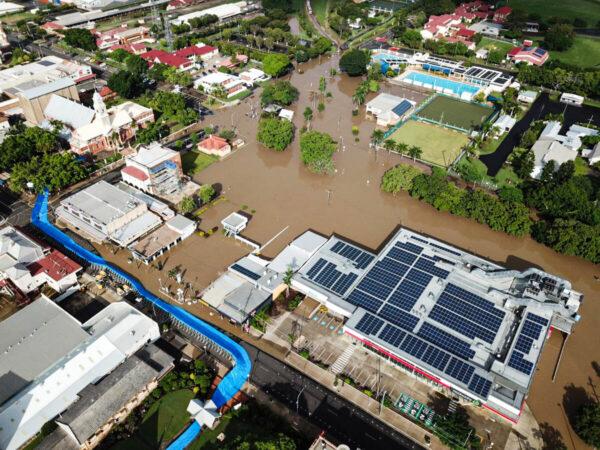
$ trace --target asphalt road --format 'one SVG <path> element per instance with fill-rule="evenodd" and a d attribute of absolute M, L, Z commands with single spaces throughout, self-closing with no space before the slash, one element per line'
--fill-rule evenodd
<path fill-rule="evenodd" d="M 245 342 L 241 342 L 253 361 L 253 367 L 250 376 L 250 381 L 264 392 L 285 405 L 325 431 L 327 438 L 337 444 L 343 444 L 363 450 L 422 449 L 419 445 L 391 428 L 301 373 Z"/>

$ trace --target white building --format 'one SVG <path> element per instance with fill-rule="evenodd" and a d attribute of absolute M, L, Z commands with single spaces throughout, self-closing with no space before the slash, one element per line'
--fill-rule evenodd
<path fill-rule="evenodd" d="M 493 123 L 493 128 L 497 129 L 500 134 L 510 131 L 516 123 L 516 119 L 508 115 L 504 114 L 504 115 L 499 116 L 497 120 Z"/>
<path fill-rule="evenodd" d="M 220 72 L 213 72 L 194 81 L 194 87 L 197 88 L 201 86 L 206 93 L 213 94 L 221 93 L 228 98 L 247 90 L 244 81 L 237 76 Z"/>
<path fill-rule="evenodd" d="M 239 15 L 244 14 L 252 9 L 255 6 L 246 1 L 240 1 L 238 2 L 219 5 L 214 7 L 194 12 L 180 16 L 173 20 L 172 23 L 176 25 L 188 24 L 191 19 L 199 18 L 208 15 L 214 15 L 218 17 L 220 22 Z"/>
<path fill-rule="evenodd" d="M 549 161 L 554 161 L 556 165 L 556 170 L 562 164 L 568 161 L 574 161 L 578 155 L 577 151 L 565 146 L 556 140 L 540 138 L 533 146 L 532 150 L 534 153 L 534 167 L 531 173 L 531 178 L 539 179 L 542 173 L 543 169 Z"/>
<path fill-rule="evenodd" d="M 415 104 L 415 103 L 407 99 L 386 93 L 381 93 L 366 104 L 366 111 L 367 117 L 373 117 L 377 120 L 377 125 L 384 127 L 389 126 L 393 126 L 410 114 Z"/>
<path fill-rule="evenodd" d="M 261 83 L 269 80 L 271 77 L 267 75 L 261 70 L 255 68 L 251 68 L 245 71 L 244 71 L 239 74 L 239 78 L 247 85 L 245 86 L 251 87 L 258 83 Z"/>
<path fill-rule="evenodd" d="M 535 91 L 524 90 L 519 92 L 517 99 L 520 102 L 528 104 L 532 104 L 536 99 L 538 95 L 539 94 Z"/>
<path fill-rule="evenodd" d="M 47 284 L 58 293 L 63 293 L 77 284 L 78 273 L 82 270 L 81 266 L 57 250 L 43 246 L 25 234 L 10 225 L 0 230 L 0 287 L 10 292 L 15 287 L 23 294 L 28 294 Z M 12 292 L 15 296 L 20 293 Z"/>
<path fill-rule="evenodd" d="M 183 175 L 182 168 L 181 158 L 179 153 L 164 146 L 157 142 L 144 146 L 139 146 L 137 154 L 130 156 L 125 159 L 125 166 L 121 171 L 123 181 L 145 192 L 155 195 L 167 195 L 179 191 L 181 186 L 181 179 Z"/>
<path fill-rule="evenodd" d="M 0 3 L 0 15 L 12 14 L 13 13 L 21 11 L 25 8 L 25 6 L 15 3 L 3 1 L 1 2 Z"/>
<path fill-rule="evenodd" d="M 585 99 L 583 96 L 578 95 L 570 93 L 563 93 L 560 98 L 560 102 L 580 106 L 582 105 Z"/>
<path fill-rule="evenodd" d="M 0 325 L 0 377 L 3 381 L 0 385 L 0 448 L 7 450 L 16 450 L 31 439 L 45 423 L 52 419 L 78 400 L 78 393 L 90 384 L 96 383 L 145 345 L 159 338 L 160 334 L 158 324 L 125 302 L 112 303 L 85 323 L 81 323 L 48 299 L 40 298 L 4 321 Z"/>

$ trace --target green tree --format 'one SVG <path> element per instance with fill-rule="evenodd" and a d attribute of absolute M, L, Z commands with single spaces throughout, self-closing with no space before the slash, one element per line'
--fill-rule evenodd
<path fill-rule="evenodd" d="M 505 202 L 512 203 L 510 202 L 519 203 L 523 203 L 523 192 L 519 188 L 511 186 L 503 186 L 499 189 L 498 194 L 499 198 Z"/>
<path fill-rule="evenodd" d="M 21 192 L 26 186 L 28 182 L 33 183 L 34 189 L 38 194 L 46 188 L 54 192 L 71 185 L 86 178 L 88 174 L 87 171 L 76 158 L 74 154 L 67 152 L 61 153 L 48 153 L 41 156 L 34 156 L 28 161 L 17 163 L 12 169 L 10 181 L 10 188 L 16 192 Z"/>
<path fill-rule="evenodd" d="M 10 128 L 4 140 L 0 145 L 0 171 L 11 171 L 12 167 L 17 163 L 27 161 L 36 155 L 51 152 L 60 148 L 60 144 L 56 130 L 49 131 L 38 127 L 29 127 L 19 124 Z"/>
<path fill-rule="evenodd" d="M 110 51 L 109 57 L 115 61 L 119 62 L 123 62 L 132 54 L 127 51 L 121 48 L 119 48 L 115 50 L 111 52 Z"/>
<path fill-rule="evenodd" d="M 302 161 L 312 172 L 320 174 L 332 173 L 334 169 L 333 158 L 333 154 L 336 148 L 336 143 L 328 134 L 315 131 L 310 131 L 303 134 L 300 139 L 301 157 Z"/>
<path fill-rule="evenodd" d="M 385 192 L 395 194 L 401 191 L 401 190 L 408 191 L 412 188 L 413 180 L 418 176 L 422 174 L 422 172 L 413 166 L 406 164 L 400 164 L 386 171 L 382 178 L 381 189 Z"/>
<path fill-rule="evenodd" d="M 371 141 L 374 146 L 376 146 L 380 145 L 384 138 L 385 134 L 383 131 L 384 130 L 376 129 L 372 132 L 371 137 Z"/>
<path fill-rule="evenodd" d="M 196 205 L 194 200 L 193 197 L 189 196 L 185 196 L 182 200 L 179 205 L 179 209 L 183 214 L 187 214 L 191 213 L 196 209 Z"/>
<path fill-rule="evenodd" d="M 191 85 L 193 81 L 191 75 L 187 72 L 180 71 L 173 67 L 169 67 L 163 72 L 164 80 L 171 84 L 180 86 L 187 87 Z"/>
<path fill-rule="evenodd" d="M 294 133 L 293 124 L 287 120 L 275 118 L 264 118 L 259 121 L 257 140 L 268 148 L 278 151 L 283 151 L 292 142 Z"/>
<path fill-rule="evenodd" d="M 419 31 L 411 29 L 408 29 L 402 34 L 400 39 L 402 43 L 406 45 L 410 48 L 415 49 L 420 48 L 422 40 L 422 37 Z"/>
<path fill-rule="evenodd" d="M 297 100 L 299 96 L 299 92 L 297 88 L 292 85 L 289 81 L 286 80 L 270 81 L 263 89 L 261 96 L 261 104 L 264 106 L 271 104 L 276 104 L 282 106 L 288 106 Z"/>
<path fill-rule="evenodd" d="M 548 50 L 561 51 L 568 50 L 574 44 L 575 38 L 575 34 L 572 25 L 564 23 L 558 23 L 551 26 L 546 33 L 544 41 L 544 45 Z"/>
<path fill-rule="evenodd" d="M 487 57 L 487 62 L 491 64 L 501 64 L 504 58 L 504 53 L 498 50 L 490 50 Z"/>
<path fill-rule="evenodd" d="M 287 71 L 291 64 L 288 56 L 283 54 L 273 53 L 265 56 L 262 61 L 263 67 L 263 71 L 267 74 L 273 77 L 277 77 L 281 75 Z"/>
<path fill-rule="evenodd" d="M 206 185 L 202 185 L 200 189 L 198 194 L 203 204 L 206 204 L 210 202 L 215 195 L 216 194 L 215 190 L 212 185 L 208 184 L 204 184 Z"/>
<path fill-rule="evenodd" d="M 90 31 L 86 29 L 76 28 L 62 30 L 64 37 L 65 43 L 72 47 L 79 48 L 88 51 L 93 51 L 97 50 L 96 39 Z"/>
<path fill-rule="evenodd" d="M 370 60 L 368 52 L 362 50 L 356 49 L 352 49 L 345 52 L 340 59 L 340 70 L 346 73 L 350 76 L 358 76 L 363 75 L 367 73 L 367 66 Z"/>
<path fill-rule="evenodd" d="M 136 142 L 139 144 L 148 144 L 152 142 L 157 141 L 169 134 L 169 130 L 168 127 L 160 122 L 153 122 L 148 125 L 144 128 L 139 129 L 136 134 Z"/>
<path fill-rule="evenodd" d="M 311 108 L 307 106 L 304 111 L 303 114 L 305 121 L 308 122 L 312 121 L 313 117 L 313 111 Z"/>
<path fill-rule="evenodd" d="M 110 76 L 108 83 L 108 87 L 122 97 L 127 99 L 131 99 L 139 96 L 144 91 L 144 84 L 140 77 L 127 71 L 122 70 Z"/>
<path fill-rule="evenodd" d="M 323 76 L 321 76 L 319 80 L 319 90 L 323 96 L 325 94 L 327 87 L 327 82 L 325 77 Z"/>
<path fill-rule="evenodd" d="M 422 150 L 420 147 L 416 146 L 411 146 L 408 150 L 408 155 L 413 158 L 414 162 L 417 158 L 420 158 L 422 154 Z"/>
<path fill-rule="evenodd" d="M 126 67 L 129 72 L 135 75 L 142 76 L 147 73 L 148 69 L 148 65 L 147 61 L 142 58 L 138 55 L 130 54 L 125 60 Z"/>

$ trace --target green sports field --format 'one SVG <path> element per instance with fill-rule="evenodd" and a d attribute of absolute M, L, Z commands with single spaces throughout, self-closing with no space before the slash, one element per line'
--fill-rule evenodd
<path fill-rule="evenodd" d="M 432 124 L 409 120 L 391 135 L 390 139 L 400 143 L 404 143 L 410 146 L 417 146 L 421 148 L 423 152 L 420 159 L 435 164 L 446 167 L 450 165 L 459 155 L 462 147 L 468 143 L 468 138 L 465 134 Z"/>
<path fill-rule="evenodd" d="M 539 14 L 542 18 L 547 19 L 554 17 L 566 18 L 572 20 L 576 18 L 580 18 L 585 19 L 589 27 L 594 27 L 596 23 L 600 20 L 600 0 L 512 0 L 507 4 L 514 9 L 519 9 L 531 13 Z"/>
<path fill-rule="evenodd" d="M 437 96 L 427 105 L 417 113 L 419 117 L 461 128 L 467 130 L 475 128 L 484 122 L 490 116 L 493 111 L 492 109 L 478 104 L 465 102 L 445 96 Z"/>

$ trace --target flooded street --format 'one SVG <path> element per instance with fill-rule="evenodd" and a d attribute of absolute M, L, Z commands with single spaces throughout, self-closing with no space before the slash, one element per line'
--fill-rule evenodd
<path fill-rule="evenodd" d="M 560 255 L 528 238 L 516 238 L 494 231 L 473 221 L 441 213 L 403 193 L 395 197 L 379 192 L 380 179 L 385 170 L 402 161 L 401 157 L 369 149 L 369 139 L 375 123 L 364 119 L 364 106 L 359 115 L 353 118 L 351 96 L 360 80 L 338 75 L 330 80 L 329 69 L 337 66 L 337 57 L 301 64 L 289 80 L 300 90 L 300 99 L 292 108 L 295 112 L 294 123 L 298 131 L 304 124 L 303 111 L 307 105 L 314 109 L 314 119 L 310 129 L 328 132 L 338 141 L 339 150 L 335 156 L 336 173 L 328 177 L 310 174 L 300 162 L 298 132 L 291 147 L 280 153 L 260 147 L 255 141 L 258 118 L 250 118 L 251 104 L 257 111 L 259 100 L 258 93 L 234 108 L 219 111 L 205 119 L 205 124 L 229 128 L 233 125 L 247 144 L 228 158 L 211 166 L 194 177 L 197 182 L 221 185 L 226 199 L 202 215 L 201 228 L 205 230 L 216 225 L 230 212 L 243 209 L 252 216 L 244 235 L 262 245 L 282 230 L 287 230 L 263 250 L 264 256 L 273 257 L 294 238 L 309 229 L 325 235 L 334 233 L 376 250 L 399 225 L 426 234 L 511 268 L 520 269 L 536 266 L 570 280 L 575 289 L 584 292 L 585 301 L 581 309 L 582 320 L 569 339 L 556 381 L 551 381 L 561 336 L 556 331 L 546 345 L 528 402 L 539 424 L 547 423 L 559 432 L 564 443 L 570 448 L 585 449 L 585 445 L 569 430 L 564 411 L 570 414 L 584 394 L 591 396 L 600 391 L 600 303 L 598 292 L 600 285 L 593 276 L 600 274 L 598 267 L 577 258 Z M 148 268 L 133 272 L 157 292 L 159 276 L 165 284 L 166 272 L 176 264 L 185 268 L 184 278 L 200 290 L 237 258 L 252 249 L 219 234 L 206 239 L 194 236 L 167 254 L 165 269 L 161 272 Z M 319 76 L 327 78 L 332 97 L 325 100 L 326 108 L 322 114 L 316 111 Z M 397 86 L 385 85 L 382 91 L 422 100 L 426 95 Z M 351 131 L 353 124 L 360 127 L 357 143 Z M 123 265 L 123 252 L 116 256 L 106 255 Z M 193 311 L 201 307 L 193 305 L 188 307 Z"/>

